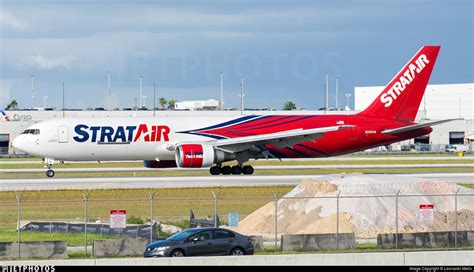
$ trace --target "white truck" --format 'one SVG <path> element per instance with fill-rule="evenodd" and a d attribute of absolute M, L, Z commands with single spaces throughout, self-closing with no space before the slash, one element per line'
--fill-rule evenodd
<path fill-rule="evenodd" d="M 454 145 L 449 145 L 447 149 L 446 148 L 446 152 L 453 153 L 463 152 L 464 153 L 468 151 L 468 147 L 466 145 L 456 144 Z"/>

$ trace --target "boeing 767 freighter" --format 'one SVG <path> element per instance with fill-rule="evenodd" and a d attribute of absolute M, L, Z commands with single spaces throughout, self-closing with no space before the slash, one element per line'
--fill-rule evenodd
<path fill-rule="evenodd" d="M 441 46 L 423 46 L 389 83 L 376 99 L 362 112 L 351 115 L 249 115 L 236 118 L 222 117 L 134 117 L 104 118 L 67 118 L 48 120 L 31 126 L 13 141 L 13 147 L 32 155 L 43 157 L 47 166 L 46 174 L 49 178 L 55 176 L 51 166 L 57 161 L 144 160 L 145 167 L 156 168 L 196 168 L 209 167 L 212 175 L 228 175 L 251 174 L 255 171 L 251 165 L 243 165 L 252 159 L 271 158 L 304 158 L 337 156 L 380 146 L 386 146 L 393 143 L 429 134 L 432 130 L 431 126 L 451 120 L 444 120 L 420 124 L 414 122 L 416 115 L 438 55 Z M 235 166 L 221 165 L 229 161 L 236 161 Z"/>

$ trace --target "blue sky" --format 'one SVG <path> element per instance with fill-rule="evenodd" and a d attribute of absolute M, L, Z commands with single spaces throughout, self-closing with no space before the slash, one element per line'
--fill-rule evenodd
<path fill-rule="evenodd" d="M 148 108 L 152 105 L 153 81 L 157 83 L 157 96 L 182 100 L 220 98 L 220 71 L 225 75 L 225 107 L 239 107 L 240 75 L 245 77 L 245 107 L 260 108 L 267 107 L 280 108 L 287 99 L 295 102 L 297 106 L 311 109 L 323 107 L 325 73 L 330 77 L 330 106 L 334 106 L 335 77 L 339 77 L 340 102 L 345 104 L 344 93 L 352 93 L 355 86 L 385 85 L 422 45 L 442 45 L 441 51 L 430 83 L 435 84 L 473 82 L 473 32 L 474 0 L 424 1 L 399 0 L 395 1 L 249 1 L 128 1 L 48 0 L 42 1 L 0 0 L 0 108 L 16 98 L 21 108 L 31 107 L 31 75 L 35 75 L 36 105 L 43 106 L 42 96 L 48 96 L 47 106 L 60 107 L 62 90 L 61 83 L 65 81 L 67 108 L 108 107 L 107 88 L 107 71 L 111 74 L 114 107 L 132 107 L 139 92 L 139 76 L 143 76 L 143 90 Z"/>

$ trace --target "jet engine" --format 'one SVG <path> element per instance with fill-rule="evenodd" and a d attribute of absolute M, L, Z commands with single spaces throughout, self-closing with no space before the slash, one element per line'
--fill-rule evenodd
<path fill-rule="evenodd" d="M 177 146 L 175 156 L 176 163 L 179 167 L 190 168 L 195 168 L 208 167 L 214 164 L 220 164 L 226 161 L 234 160 L 235 156 L 232 154 L 224 152 L 220 150 L 216 150 L 213 146 L 208 145 L 196 144 L 184 144 Z"/>
<path fill-rule="evenodd" d="M 159 161 L 155 160 L 145 160 L 144 163 L 144 167 L 149 168 L 173 168 L 177 167 L 176 162 L 173 160 L 161 160 Z"/>

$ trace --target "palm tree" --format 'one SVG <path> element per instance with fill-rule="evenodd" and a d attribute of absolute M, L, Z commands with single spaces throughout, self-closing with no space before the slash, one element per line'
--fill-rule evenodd
<path fill-rule="evenodd" d="M 291 101 L 288 101 L 284 103 L 283 110 L 292 110 L 296 109 L 296 105 Z"/>
<path fill-rule="evenodd" d="M 168 102 L 168 109 L 173 110 L 175 109 L 176 100 L 174 99 L 170 99 Z"/>
<path fill-rule="evenodd" d="M 5 109 L 6 110 L 16 109 L 18 106 L 18 104 L 16 100 L 12 100 L 7 106 Z"/>
<path fill-rule="evenodd" d="M 161 109 L 165 109 L 166 105 L 167 105 L 167 101 L 166 98 L 162 97 L 160 99 L 159 97 L 159 102 Z"/>

